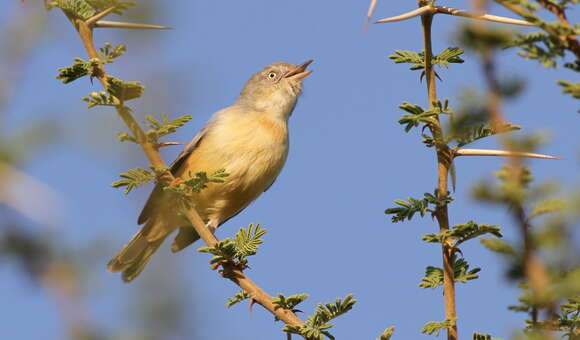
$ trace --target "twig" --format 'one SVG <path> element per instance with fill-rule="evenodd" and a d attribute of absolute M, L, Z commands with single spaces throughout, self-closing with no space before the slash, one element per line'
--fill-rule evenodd
<path fill-rule="evenodd" d="M 243 289 L 257 302 L 285 323 L 291 325 L 304 325 L 304 322 L 297 317 L 292 311 L 281 308 L 276 308 L 272 302 L 272 297 L 265 292 L 251 280 L 240 270 L 230 263 L 223 263 L 224 275 Z M 148 141 L 145 134 L 133 117 L 128 109 L 115 97 L 114 102 L 118 113 L 129 128 L 135 135 L 139 143 L 152 166 L 157 169 L 166 169 L 168 168 L 161 157 L 157 145 Z M 193 226 L 200 237 L 209 247 L 213 246 L 219 241 L 207 227 L 195 209 L 184 209 L 182 212 L 188 219 Z M 95 48 L 93 38 L 93 28 L 82 20 L 69 17 L 76 28 L 90 58 L 98 58 L 98 54 Z M 96 76 L 106 90 L 109 86 L 106 79 L 107 73 L 101 64 L 99 72 Z M 164 175 L 165 180 L 170 181 L 174 179 L 171 173 L 167 171 Z"/>
<path fill-rule="evenodd" d="M 444 295 L 445 319 L 456 320 L 457 318 L 456 310 L 453 259 L 454 251 L 453 246 L 446 242 L 442 243 L 443 270 L 444 282 L 443 287 Z M 432 61 L 433 55 L 431 33 L 433 14 L 426 14 L 421 17 L 422 22 L 425 56 L 425 71 L 430 110 L 435 109 L 434 104 L 437 100 L 435 73 Z M 441 199 L 445 199 L 448 194 L 448 176 L 452 160 L 449 156 L 450 151 L 446 145 L 437 142 L 435 147 L 437 155 L 438 167 L 438 195 Z M 434 214 L 439 224 L 440 233 L 443 234 L 449 230 L 449 224 L 448 209 L 447 205 L 437 206 Z M 439 117 L 435 116 L 436 124 L 429 127 L 435 140 L 443 140 L 443 132 L 440 126 Z M 455 322 L 452 327 L 447 329 L 447 336 L 448 340 L 458 340 L 457 324 Z"/>
<path fill-rule="evenodd" d="M 532 153 L 501 150 L 474 149 L 473 149 L 460 149 L 455 151 L 454 156 L 492 156 L 509 157 L 532 158 L 547 159 L 562 160 L 562 158 L 547 155 Z"/>

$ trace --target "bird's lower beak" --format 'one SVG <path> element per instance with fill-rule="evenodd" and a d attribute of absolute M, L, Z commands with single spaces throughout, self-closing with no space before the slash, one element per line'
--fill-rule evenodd
<path fill-rule="evenodd" d="M 287 73 L 284 77 L 287 78 L 291 78 L 292 80 L 301 81 L 313 72 L 314 71 L 305 71 L 308 66 L 314 61 L 312 59 L 305 62 L 297 67 L 293 70 Z"/>

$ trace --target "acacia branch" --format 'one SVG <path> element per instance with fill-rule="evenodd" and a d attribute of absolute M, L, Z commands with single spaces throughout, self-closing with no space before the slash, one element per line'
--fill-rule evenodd
<path fill-rule="evenodd" d="M 543 301 L 546 289 L 548 285 L 548 273 L 546 268 L 542 262 L 538 259 L 535 250 L 535 245 L 530 232 L 531 226 L 526 215 L 522 202 L 514 199 L 511 203 L 511 211 L 519 227 L 524 246 L 522 261 L 525 274 L 531 288 L 533 309 L 532 314 L 533 322 L 537 322 L 537 308 L 540 307 L 540 301 Z M 490 124 L 494 130 L 506 125 L 502 105 L 501 89 L 497 74 L 494 59 L 493 51 L 487 48 L 480 51 L 482 63 L 482 70 L 488 90 L 488 98 L 487 102 L 489 115 Z M 511 167 L 506 181 L 513 183 L 522 188 L 521 179 L 524 172 L 524 166 L 521 158 L 514 149 L 514 142 L 509 134 L 497 135 L 500 142 L 506 150 L 510 153 L 506 162 Z M 483 33 L 488 28 L 482 24 L 475 27 Z M 477 7 L 484 8 L 483 2 L 476 2 Z M 547 338 L 551 338 L 547 334 Z"/>
<path fill-rule="evenodd" d="M 287 309 L 276 307 L 272 302 L 272 297 L 264 291 L 241 271 L 232 264 L 234 263 L 226 262 L 222 264 L 223 270 L 223 276 L 229 279 L 246 291 L 254 301 L 261 305 L 285 323 L 289 325 L 299 326 L 304 325 L 304 321 L 297 317 L 295 313 Z M 113 96 L 114 104 L 118 113 L 126 125 L 135 135 L 138 142 L 150 163 L 156 169 L 168 169 L 160 154 L 158 144 L 152 143 L 148 140 L 144 132 L 134 118 L 127 107 L 120 101 Z M 93 30 L 96 26 L 95 23 L 88 23 L 82 20 L 67 16 L 71 21 L 77 30 L 88 55 L 91 59 L 99 57 L 94 44 L 93 35 Z M 203 241 L 210 247 L 214 245 L 219 241 L 205 224 L 195 209 L 184 209 L 181 212 L 190 222 Z M 104 88 L 108 90 L 107 74 L 105 68 L 99 64 L 99 71 L 94 75 L 101 83 Z M 164 181 L 171 181 L 175 178 L 169 171 L 165 171 L 163 178 Z"/>
<path fill-rule="evenodd" d="M 445 319 L 456 320 L 455 281 L 453 263 L 454 247 L 448 242 L 442 242 L 443 272 L 443 286 L 445 315 Z M 436 76 L 432 61 L 433 57 L 431 33 L 433 14 L 424 14 L 421 18 L 422 22 L 425 56 L 425 71 L 430 110 L 435 110 L 434 104 L 437 102 L 436 83 Z M 450 156 L 450 151 L 447 145 L 438 142 L 435 146 L 437 156 L 438 168 L 438 196 L 442 201 L 448 196 L 448 176 L 452 160 Z M 449 230 L 448 206 L 444 205 L 438 205 L 434 213 L 439 225 L 440 233 L 443 234 Z M 443 132 L 440 126 L 439 117 L 435 116 L 436 124 L 429 127 L 435 141 L 443 141 Z M 452 327 L 447 329 L 447 336 L 448 340 L 458 340 L 457 324 L 454 322 Z"/>

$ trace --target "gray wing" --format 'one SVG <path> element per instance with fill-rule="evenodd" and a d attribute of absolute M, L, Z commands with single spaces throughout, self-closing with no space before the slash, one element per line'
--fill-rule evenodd
<path fill-rule="evenodd" d="M 199 145 L 205 136 L 208 129 L 208 124 L 206 127 L 199 132 L 177 157 L 170 166 L 170 172 L 175 175 L 183 163 L 187 158 Z M 163 189 L 160 185 L 156 185 L 146 203 L 142 211 L 139 216 L 138 220 L 138 224 L 140 225 L 146 222 L 151 216 L 154 210 L 156 203 L 157 199 L 162 196 Z"/>

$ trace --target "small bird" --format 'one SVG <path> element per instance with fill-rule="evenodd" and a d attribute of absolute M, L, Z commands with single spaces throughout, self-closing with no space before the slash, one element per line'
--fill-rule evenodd
<path fill-rule="evenodd" d="M 298 66 L 287 63 L 272 63 L 252 76 L 244 86 L 234 105 L 216 112 L 206 125 L 181 152 L 171 166 L 170 171 L 177 180 L 199 172 L 212 173 L 223 168 L 230 175 L 221 183 L 209 183 L 206 188 L 192 196 L 193 207 L 212 231 L 240 212 L 271 186 L 281 171 L 286 161 L 289 147 L 288 122 L 302 91 L 302 80 L 313 72 L 306 70 L 312 59 Z M 144 224 L 140 231 L 110 260 L 107 267 L 110 272 L 122 272 L 122 279 L 129 283 L 140 274 L 146 264 L 168 235 L 179 229 L 171 248 L 172 252 L 180 251 L 199 239 L 199 234 L 177 214 L 177 199 L 174 194 L 158 184 L 153 190 L 138 219 L 138 224 Z"/>

